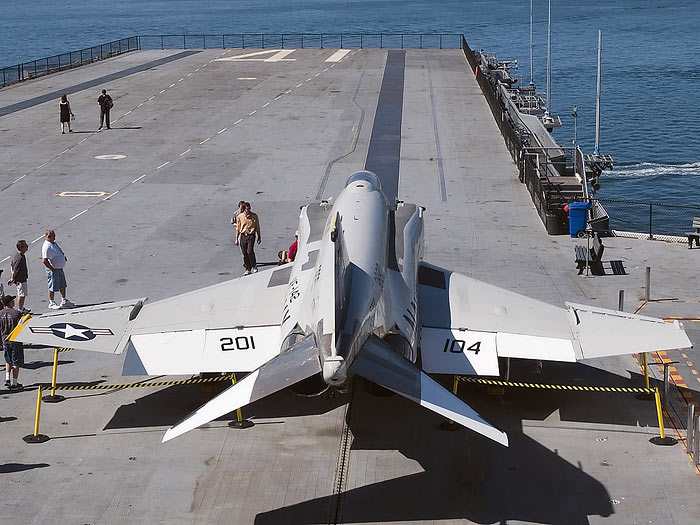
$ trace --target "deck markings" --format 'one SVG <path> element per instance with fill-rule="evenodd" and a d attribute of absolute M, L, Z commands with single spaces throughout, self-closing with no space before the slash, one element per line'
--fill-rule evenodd
<path fill-rule="evenodd" d="M 131 184 L 133 184 L 144 178 L 146 175 L 147 174 L 142 174 L 142 175 L 132 181 Z"/>
<path fill-rule="evenodd" d="M 217 134 L 220 134 L 226 131 L 229 128 L 224 127 L 224 128 L 217 132 Z"/>
<path fill-rule="evenodd" d="M 10 256 L 7 256 L 6 258 L 0 261 L 0 263 L 2 263 L 10 259 Z"/>
<path fill-rule="evenodd" d="M 170 164 L 170 161 L 166 161 L 166 162 L 162 164 L 156 168 L 158 170 L 164 167 L 169 164 Z"/>
<path fill-rule="evenodd" d="M 159 94 L 163 94 L 166 90 L 164 89 L 160 91 L 159 90 Z"/>
<path fill-rule="evenodd" d="M 181 157 L 185 155 L 186 154 L 191 151 L 191 148 L 189 148 L 180 154 L 178 155 Z"/>
<path fill-rule="evenodd" d="M 154 99 L 155 97 L 155 95 L 153 95 L 146 100 L 149 101 L 150 101 Z"/>
<path fill-rule="evenodd" d="M 75 191 L 62 191 L 55 194 L 55 196 L 62 197 L 103 197 L 110 193 L 106 191 L 89 191 L 77 190 Z"/>
<path fill-rule="evenodd" d="M 278 49 L 269 49 L 266 50 L 248 53 L 222 58 L 216 59 L 217 61 L 234 62 L 252 61 L 265 62 L 281 62 L 294 61 L 297 59 L 291 58 L 286 58 L 289 54 L 293 53 L 296 49 L 286 49 L 282 50 Z M 266 58 L 259 58 L 265 55 L 272 55 Z"/>
<path fill-rule="evenodd" d="M 349 49 L 339 49 L 328 58 L 324 62 L 331 63 L 336 63 L 343 59 L 350 51 Z"/>
<path fill-rule="evenodd" d="M 25 177 L 26 177 L 26 174 L 23 175 L 13 181 L 12 184 L 13 184 L 19 181 Z"/>
<path fill-rule="evenodd" d="M 238 124 L 244 120 L 241 118 L 239 118 L 235 123 L 234 121 L 234 125 Z"/>
<path fill-rule="evenodd" d="M 248 81 L 257 80 L 257 77 L 238 77 L 237 80 Z"/>
<path fill-rule="evenodd" d="M 35 243 L 44 238 L 44 235 L 42 235 L 38 237 L 32 241 L 31 240 L 31 244 Z"/>
<path fill-rule="evenodd" d="M 70 218 L 69 221 L 71 221 L 82 215 L 88 211 L 88 209 L 86 209 L 84 210 Z"/>
<path fill-rule="evenodd" d="M 304 83 L 300 83 L 296 85 L 296 88 L 298 88 L 302 86 L 303 84 Z"/>
<path fill-rule="evenodd" d="M 268 102 L 264 104 L 261 108 L 264 108 L 270 105 L 270 102 Z"/>
<path fill-rule="evenodd" d="M 211 139 L 209 138 L 207 138 L 205 139 L 199 143 L 201 145 L 205 143 Z"/>
<path fill-rule="evenodd" d="M 257 111 L 258 110 L 253 110 L 252 112 L 247 115 L 250 116 L 254 115 Z"/>

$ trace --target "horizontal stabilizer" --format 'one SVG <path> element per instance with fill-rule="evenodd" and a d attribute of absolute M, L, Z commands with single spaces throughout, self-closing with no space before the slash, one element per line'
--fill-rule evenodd
<path fill-rule="evenodd" d="M 667 323 L 660 319 L 612 310 L 576 304 L 567 303 L 571 316 L 572 331 L 581 348 L 581 358 L 589 358 L 664 350 L 690 348 L 692 344 L 678 321 Z"/>
<path fill-rule="evenodd" d="M 127 333 L 127 326 L 140 312 L 146 298 L 136 299 L 57 311 L 25 317 L 10 336 L 11 340 L 43 345 L 112 353 L 119 353 L 123 348 L 122 339 Z"/>
<path fill-rule="evenodd" d="M 318 350 L 311 336 L 268 362 L 211 400 L 177 424 L 167 430 L 163 438 L 163 442 L 170 440 L 188 431 L 198 427 L 239 408 L 321 372 Z"/>
<path fill-rule="evenodd" d="M 371 336 L 363 346 L 352 364 L 350 371 L 415 402 L 503 445 L 508 446 L 508 436 L 489 424 L 474 410 L 404 358 L 396 353 L 389 347 L 375 336 Z"/>

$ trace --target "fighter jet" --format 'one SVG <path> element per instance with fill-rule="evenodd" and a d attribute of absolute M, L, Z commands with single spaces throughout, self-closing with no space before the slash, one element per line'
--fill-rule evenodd
<path fill-rule="evenodd" d="M 298 250 L 295 262 L 149 304 L 145 298 L 24 317 L 10 338 L 17 341 L 124 354 L 123 375 L 197 374 L 208 372 L 249 372 L 240 380 L 165 432 L 164 442 L 288 386 L 346 389 L 356 375 L 411 400 L 507 447 L 508 436 L 488 423 L 478 413 L 435 381 L 429 374 L 499 376 L 499 357 L 573 362 L 582 359 L 692 346 L 680 323 L 570 303 L 560 308 L 464 276 L 423 261 L 424 207 L 388 200 L 375 173 L 363 170 L 349 177 L 344 189 L 333 202 L 316 202 L 300 208 Z"/>

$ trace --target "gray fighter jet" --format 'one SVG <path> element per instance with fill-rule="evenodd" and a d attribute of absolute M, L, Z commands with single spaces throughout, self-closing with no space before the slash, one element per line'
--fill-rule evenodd
<path fill-rule="evenodd" d="M 356 374 L 507 446 L 507 436 L 484 420 L 478 413 L 431 378 L 428 374 L 499 376 L 499 357 L 573 362 L 588 358 L 688 347 L 692 346 L 680 323 L 569 303 L 562 309 L 458 274 L 423 261 L 423 208 L 412 204 L 389 203 L 374 172 L 364 171 L 353 174 L 335 201 L 304 205 L 299 216 L 299 248 L 293 263 L 149 304 L 142 299 L 24 317 L 11 338 L 19 341 L 115 353 L 125 352 L 123 375 L 195 374 L 207 372 L 251 372 L 166 432 L 163 442 L 300 381 L 344 390 Z"/>

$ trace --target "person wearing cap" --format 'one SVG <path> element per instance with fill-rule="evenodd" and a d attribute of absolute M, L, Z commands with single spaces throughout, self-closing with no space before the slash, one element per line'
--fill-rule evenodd
<path fill-rule="evenodd" d="M 16 243 L 17 252 L 12 256 L 11 263 L 12 276 L 7 285 L 16 285 L 17 291 L 17 307 L 23 315 L 31 312 L 23 307 L 27 293 L 27 288 L 28 272 L 25 254 L 28 249 L 28 244 L 23 238 Z"/>
<path fill-rule="evenodd" d="M 100 125 L 98 129 L 101 130 L 106 123 L 106 129 L 111 129 L 110 124 L 110 111 L 113 106 L 113 100 L 110 95 L 108 95 L 106 90 L 102 88 L 101 95 L 98 97 L 97 102 L 100 106 Z"/>
<path fill-rule="evenodd" d="M 5 382 L 5 387 L 12 391 L 18 391 L 23 390 L 23 386 L 18 382 L 19 370 L 20 366 L 24 364 L 24 357 L 23 346 L 21 342 L 13 342 L 9 340 L 9 336 L 17 325 L 21 317 L 21 313 L 14 306 L 15 297 L 11 295 L 7 295 L 2 298 L 3 309 L 0 312 L 0 335 L 2 340 L 5 362 L 6 377 Z"/>
<path fill-rule="evenodd" d="M 75 305 L 66 298 L 66 288 L 67 284 L 63 268 L 65 266 L 67 259 L 62 249 L 55 241 L 55 234 L 54 230 L 48 229 L 45 233 L 45 240 L 42 246 L 42 261 L 46 268 L 46 273 L 48 283 L 49 309 L 69 308 Z M 60 305 L 54 302 L 55 291 L 60 291 L 62 298 Z"/>

